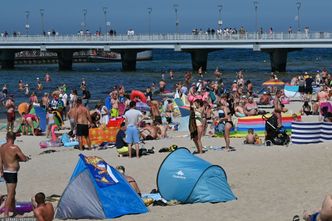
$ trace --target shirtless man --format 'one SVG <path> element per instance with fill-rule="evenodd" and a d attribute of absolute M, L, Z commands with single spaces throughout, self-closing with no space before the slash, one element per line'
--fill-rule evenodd
<path fill-rule="evenodd" d="M 111 102 L 112 106 L 111 113 L 111 118 L 115 118 L 119 116 L 119 106 L 118 93 L 117 91 L 113 91 L 111 94 Z"/>
<path fill-rule="evenodd" d="M 307 211 L 304 212 L 303 219 L 306 221 L 327 221 L 332 220 L 332 195 L 330 194 L 326 196 L 322 204 L 322 206 L 321 210 L 317 211 L 310 215 Z"/>
<path fill-rule="evenodd" d="M 73 105 L 67 113 L 67 119 L 69 119 L 70 124 L 71 132 L 75 134 L 74 131 L 74 130 L 76 126 L 75 118 L 77 114 L 76 111 L 77 113 L 76 101 L 74 105 L 73 103 Z"/>
<path fill-rule="evenodd" d="M 247 102 L 244 107 L 244 113 L 248 116 L 254 116 L 258 114 L 258 107 L 256 103 L 255 101 L 254 103 L 253 97 L 249 97 Z"/>
<path fill-rule="evenodd" d="M 26 162 L 29 158 L 23 154 L 21 150 L 18 146 L 14 144 L 16 137 L 14 132 L 8 132 L 6 136 L 7 142 L 0 147 L 0 173 L 1 177 L 3 177 L 6 182 L 7 192 L 7 198 L 5 202 L 4 211 L 4 217 L 8 217 L 10 211 L 15 213 L 15 198 L 17 182 L 17 178 L 18 172 L 20 167 L 19 162 Z"/>
<path fill-rule="evenodd" d="M 54 217 L 54 209 L 52 204 L 50 203 L 45 203 L 45 194 L 41 192 L 38 192 L 32 199 L 32 203 L 34 208 L 33 211 L 35 217 L 37 221 L 52 221 Z"/>
<path fill-rule="evenodd" d="M 317 100 L 319 103 L 324 102 L 326 102 L 329 98 L 328 88 L 327 86 L 323 86 L 323 88 L 317 95 Z"/>
<path fill-rule="evenodd" d="M 24 84 L 22 80 L 19 80 L 18 85 L 18 89 L 21 91 L 25 90 L 24 89 Z"/>
<path fill-rule="evenodd" d="M 13 132 L 15 119 L 15 107 L 14 100 L 11 98 L 10 98 L 6 101 L 5 106 L 7 110 L 7 132 L 11 131 L 12 132 Z"/>
<path fill-rule="evenodd" d="M 44 108 L 48 108 L 50 100 L 49 98 L 49 94 L 48 93 L 44 93 L 44 95 L 41 100 L 41 106 Z"/>
<path fill-rule="evenodd" d="M 281 127 L 282 125 L 282 113 L 284 113 L 288 111 L 288 109 L 284 107 L 283 106 L 281 103 L 280 99 L 283 94 L 283 91 L 279 89 L 280 90 L 277 90 L 274 101 L 274 113 L 277 117 L 278 121 L 278 127 Z"/>
<path fill-rule="evenodd" d="M 159 138 L 161 134 L 161 131 L 159 127 L 158 128 L 154 122 L 153 125 L 148 124 L 143 128 L 141 133 L 142 137 L 146 140 L 154 140 Z"/>
<path fill-rule="evenodd" d="M 75 120 L 76 125 L 77 123 L 76 130 L 76 136 L 78 137 L 79 145 L 80 150 L 84 150 L 83 145 L 82 139 L 83 137 L 85 138 L 89 149 L 91 149 L 91 142 L 89 136 L 89 124 L 93 123 L 92 122 L 92 121 L 89 110 L 84 106 L 82 104 L 82 99 L 78 98 L 77 101 L 77 106 Z"/>

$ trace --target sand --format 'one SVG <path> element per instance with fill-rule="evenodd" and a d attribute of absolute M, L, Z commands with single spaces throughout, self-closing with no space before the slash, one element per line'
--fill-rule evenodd
<path fill-rule="evenodd" d="M 304 209 L 314 209 L 319 208 L 325 194 L 331 192 L 332 174 L 332 146 L 329 142 L 311 145 L 289 145 L 288 147 L 243 145 L 243 139 L 231 139 L 231 145 L 238 149 L 234 152 L 228 152 L 221 150 L 211 150 L 200 156 L 206 160 L 223 167 L 227 174 L 229 183 L 233 191 L 238 198 L 236 201 L 214 204 L 207 203 L 203 204 L 180 205 L 163 207 L 150 205 L 148 214 L 122 216 L 116 220 L 191 220 L 241 220 L 273 220 L 277 221 L 284 220 L 292 220 L 293 216 L 297 214 L 301 216 Z M 36 192 L 43 191 L 46 195 L 57 194 L 61 195 L 65 188 L 77 162 L 80 151 L 63 147 L 51 149 L 59 151 L 54 153 L 39 155 L 42 151 L 37 144 L 46 137 L 21 136 L 17 138 L 17 143 L 26 155 L 31 155 L 32 160 L 21 164 L 17 194 L 17 201 L 28 201 Z M 84 151 L 83 154 L 99 156 L 113 166 L 125 165 L 127 174 L 135 178 L 143 193 L 148 193 L 156 187 L 156 177 L 160 164 L 168 153 L 158 153 L 158 149 L 174 144 L 186 147 L 193 151 L 194 144 L 185 133 L 177 132 L 172 132 L 169 138 L 163 140 L 146 142 L 145 148 L 154 146 L 156 150 L 155 154 L 137 159 L 130 159 L 123 157 L 118 157 L 115 149 L 111 149 L 95 151 Z M 204 137 L 203 146 L 224 146 L 224 138 L 216 138 Z M 0 194 L 6 193 L 5 184 L 0 182 Z M 5 133 L 0 131 L 0 139 L 5 137 Z"/>

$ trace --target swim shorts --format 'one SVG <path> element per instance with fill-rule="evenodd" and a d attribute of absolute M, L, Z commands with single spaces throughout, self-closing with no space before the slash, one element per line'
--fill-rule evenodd
<path fill-rule="evenodd" d="M 15 112 L 12 112 L 8 113 L 7 111 L 7 121 L 10 122 L 14 122 L 15 120 Z"/>
<path fill-rule="evenodd" d="M 117 109 L 112 108 L 111 111 L 111 118 L 115 118 L 119 116 L 119 110 Z"/>
<path fill-rule="evenodd" d="M 7 184 L 8 183 L 17 183 L 18 179 L 17 174 L 17 172 L 11 171 L 7 172 L 5 172 L 3 173 L 3 177 Z"/>
<path fill-rule="evenodd" d="M 89 130 L 88 125 L 84 124 L 77 124 L 76 135 L 79 136 L 85 136 L 85 137 L 89 136 Z"/>
<path fill-rule="evenodd" d="M 135 144 L 139 143 L 140 139 L 139 138 L 139 132 L 136 126 L 131 125 L 127 127 L 126 134 L 126 143 L 131 144 Z"/>

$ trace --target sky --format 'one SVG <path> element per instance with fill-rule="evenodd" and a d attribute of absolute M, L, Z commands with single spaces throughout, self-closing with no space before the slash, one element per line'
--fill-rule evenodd
<path fill-rule="evenodd" d="M 224 27 L 233 27 L 238 28 L 243 25 L 248 32 L 254 32 L 256 22 L 253 0 L 133 0 L 1 0 L 0 15 L 0 32 L 6 31 L 10 33 L 15 31 L 25 33 L 26 15 L 25 11 L 29 11 L 29 34 L 40 34 L 42 29 L 42 22 L 40 9 L 44 9 L 44 25 L 46 32 L 53 29 L 61 34 L 75 34 L 81 29 L 81 25 L 83 21 L 83 9 L 87 9 L 86 20 L 87 29 L 93 32 L 100 30 L 104 32 L 106 27 L 104 14 L 102 8 L 107 7 L 107 16 L 106 20 L 110 23 L 110 27 L 116 30 L 118 34 L 126 33 L 128 29 L 132 28 L 136 34 L 147 34 L 149 31 L 149 19 L 151 21 L 151 33 L 174 33 L 176 30 L 175 26 L 176 20 L 175 11 L 173 7 L 174 4 L 178 4 L 179 32 L 184 33 L 191 33 L 193 28 L 201 28 L 205 30 L 208 28 L 218 28 L 218 5 L 222 5 L 221 19 Z M 258 26 L 267 31 L 271 26 L 275 32 L 287 32 L 289 26 L 292 26 L 293 30 L 297 30 L 297 13 L 296 0 L 259 0 L 257 13 L 258 19 Z M 300 23 L 301 27 L 308 26 L 311 31 L 332 31 L 331 21 L 332 15 L 330 11 L 332 8 L 332 0 L 300 0 L 301 4 L 300 13 Z M 148 8 L 153 8 L 149 18 Z"/>

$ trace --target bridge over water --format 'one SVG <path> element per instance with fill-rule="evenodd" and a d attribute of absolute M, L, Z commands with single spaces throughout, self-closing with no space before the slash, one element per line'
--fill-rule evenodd
<path fill-rule="evenodd" d="M 22 51 L 33 50 L 48 51 L 57 53 L 59 68 L 61 70 L 71 70 L 73 61 L 73 53 L 84 50 L 97 49 L 121 53 L 122 69 L 125 71 L 132 71 L 136 69 L 136 58 L 138 52 L 153 49 L 170 49 L 181 52 L 186 52 L 191 54 L 193 70 L 197 71 L 201 66 L 204 71 L 207 67 L 208 53 L 216 50 L 231 49 L 249 49 L 269 53 L 271 64 L 271 70 L 282 72 L 286 71 L 287 58 L 288 52 L 299 50 L 306 48 L 332 48 L 332 33 L 324 32 L 316 33 L 295 33 L 291 34 L 287 33 L 260 34 L 256 33 L 211 35 L 201 34 L 202 35 L 184 34 L 164 34 L 142 35 L 120 35 L 114 36 L 106 35 L 102 36 L 88 35 L 79 35 L 41 36 L 37 35 L 0 37 L 0 63 L 2 69 L 9 69 L 14 68 L 15 58 L 15 53 Z"/>

